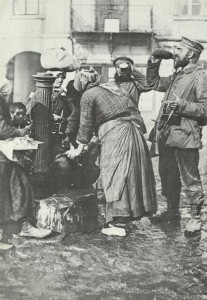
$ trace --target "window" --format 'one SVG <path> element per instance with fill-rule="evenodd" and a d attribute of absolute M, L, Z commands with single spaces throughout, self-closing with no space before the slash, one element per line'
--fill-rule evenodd
<path fill-rule="evenodd" d="M 201 15 L 201 0 L 192 0 L 192 6 L 189 6 L 189 11 L 190 9 L 190 8 L 193 10 L 188 12 L 193 15 Z"/>
<path fill-rule="evenodd" d="M 201 0 L 184 0 L 182 1 L 181 2 L 181 14 L 184 15 L 200 15 L 201 11 Z"/>
<path fill-rule="evenodd" d="M 128 0 L 96 0 L 96 30 L 101 31 L 116 32 L 123 31 L 127 31 L 128 27 Z"/>
<path fill-rule="evenodd" d="M 13 14 L 16 15 L 38 15 L 39 13 L 39 0 L 13 0 Z"/>
<path fill-rule="evenodd" d="M 104 27 L 104 31 L 107 32 L 119 32 L 120 30 L 120 20 L 118 19 L 105 19 Z"/>
<path fill-rule="evenodd" d="M 194 16 L 192 17 L 199 16 L 203 16 L 207 15 L 207 0 L 176 0 L 175 3 L 175 10 L 174 15 L 179 16 Z"/>
<path fill-rule="evenodd" d="M 114 67 L 108 67 L 108 81 L 114 81 L 115 69 Z"/>

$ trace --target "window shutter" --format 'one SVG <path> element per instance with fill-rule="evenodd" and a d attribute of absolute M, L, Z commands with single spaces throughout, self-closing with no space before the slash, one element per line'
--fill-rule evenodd
<path fill-rule="evenodd" d="M 207 14 L 207 0 L 202 0 L 201 13 L 201 15 L 206 16 Z"/>
<path fill-rule="evenodd" d="M 181 0 L 174 0 L 174 16 L 178 16 L 182 14 L 181 9 Z"/>

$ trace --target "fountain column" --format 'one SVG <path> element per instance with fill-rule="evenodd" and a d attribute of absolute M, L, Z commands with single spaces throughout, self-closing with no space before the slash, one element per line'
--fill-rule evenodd
<path fill-rule="evenodd" d="M 56 77 L 51 74 L 47 73 L 38 73 L 33 76 L 36 83 L 36 89 L 35 93 L 36 101 L 32 109 L 31 113 L 31 117 L 34 125 L 33 130 L 33 136 L 35 140 L 43 142 L 43 144 L 40 144 L 38 149 L 35 153 L 34 160 L 34 176 L 40 179 L 41 178 L 46 176 L 50 173 L 51 159 L 51 145 L 50 147 L 51 139 L 51 97 L 53 85 Z"/>

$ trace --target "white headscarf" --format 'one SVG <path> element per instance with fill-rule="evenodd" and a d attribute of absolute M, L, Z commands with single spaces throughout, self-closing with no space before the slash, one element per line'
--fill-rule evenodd
<path fill-rule="evenodd" d="M 5 78 L 0 78 L 0 97 L 1 95 L 4 99 L 5 98 L 11 94 L 12 88 L 11 84 L 10 84 L 9 80 L 8 80 Z"/>
<path fill-rule="evenodd" d="M 86 89 L 99 85 L 100 81 L 100 76 L 93 67 L 89 67 L 91 68 L 88 70 L 83 69 L 76 74 L 74 81 L 74 85 L 75 89 L 81 93 L 83 93 Z"/>

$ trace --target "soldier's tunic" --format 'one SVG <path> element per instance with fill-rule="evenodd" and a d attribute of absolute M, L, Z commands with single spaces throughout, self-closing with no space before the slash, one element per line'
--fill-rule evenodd
<path fill-rule="evenodd" d="M 129 93 L 131 97 L 132 98 L 128 100 L 128 105 L 130 112 L 131 115 L 135 115 L 139 120 L 140 129 L 144 135 L 146 133 L 146 129 L 143 118 L 141 116 L 139 109 L 139 102 L 141 94 L 147 92 L 151 90 L 151 87 L 147 84 L 145 76 L 136 69 L 134 67 L 132 74 L 131 79 L 125 82 L 117 83 L 116 84 L 121 88 L 122 88 Z"/>
<path fill-rule="evenodd" d="M 149 84 L 155 91 L 166 92 L 165 97 L 163 101 L 175 99 L 173 93 L 181 98 L 178 103 L 177 113 L 182 117 L 180 126 L 175 125 L 167 126 L 164 131 L 164 138 L 159 140 L 159 150 L 160 154 L 159 161 L 159 170 L 161 178 L 163 193 L 167 198 L 173 202 L 175 206 L 179 203 L 181 188 L 181 182 L 180 177 L 182 179 L 186 194 L 190 204 L 200 204 L 203 200 L 203 191 L 198 168 L 199 158 L 199 151 L 202 147 L 201 136 L 201 128 L 200 126 L 202 118 L 207 118 L 207 77 L 203 69 L 196 65 L 192 65 L 173 75 L 168 77 L 159 77 L 159 70 L 160 62 L 156 63 L 148 62 L 147 79 Z"/>

